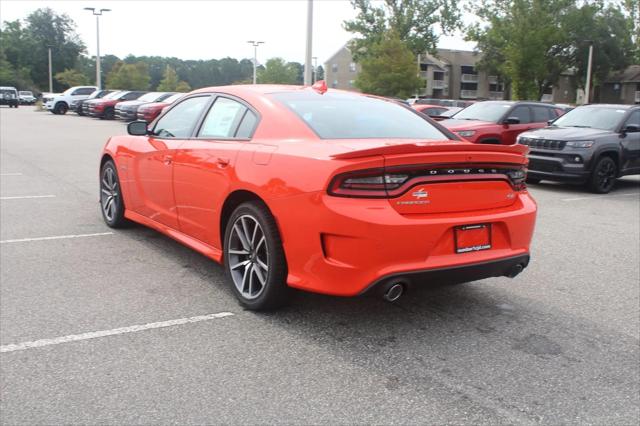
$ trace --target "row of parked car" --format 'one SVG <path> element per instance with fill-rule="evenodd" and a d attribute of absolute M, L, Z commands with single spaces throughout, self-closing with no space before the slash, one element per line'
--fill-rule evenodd
<path fill-rule="evenodd" d="M 4 86 L 0 86 L 0 105 L 6 105 L 10 107 L 18 108 L 19 105 L 31 105 L 36 102 L 36 98 L 31 91 L 19 91 L 14 87 Z"/>
<path fill-rule="evenodd" d="M 454 134 L 473 143 L 510 145 L 517 143 L 530 146 L 527 183 L 538 183 L 542 180 L 548 180 L 585 184 L 595 193 L 607 193 L 612 189 L 617 178 L 625 175 L 640 174 L 640 105 L 608 105 L 596 104 L 581 106 L 576 108 L 539 102 L 507 101 L 478 101 L 464 108 L 452 107 L 414 102 L 411 108 L 437 121 Z"/>
<path fill-rule="evenodd" d="M 56 115 L 62 115 L 72 111 L 82 116 L 89 116 L 104 119 L 121 119 L 126 121 L 143 120 L 149 122 L 153 121 L 161 112 L 163 108 L 171 104 L 184 95 L 184 93 L 170 92 L 157 92 L 114 90 L 101 90 L 94 86 L 79 86 L 71 88 L 60 94 L 47 94 L 43 96 L 43 104 L 46 109 Z"/>

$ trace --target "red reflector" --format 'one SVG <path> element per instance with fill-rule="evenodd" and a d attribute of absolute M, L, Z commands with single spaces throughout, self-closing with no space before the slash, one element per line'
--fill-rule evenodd
<path fill-rule="evenodd" d="M 311 86 L 313 88 L 312 89 L 321 94 L 324 94 L 328 89 L 325 81 L 323 80 L 319 80 Z"/>

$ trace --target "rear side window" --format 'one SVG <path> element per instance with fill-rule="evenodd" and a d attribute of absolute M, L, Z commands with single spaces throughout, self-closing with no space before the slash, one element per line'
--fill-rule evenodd
<path fill-rule="evenodd" d="M 239 125 L 244 116 L 247 109 L 243 104 L 234 100 L 222 97 L 218 97 L 208 113 L 203 123 L 198 136 L 204 138 L 234 138 Z"/>
<path fill-rule="evenodd" d="M 373 139 L 384 138 L 434 140 L 445 140 L 450 139 L 446 135 L 419 114 L 394 102 L 355 94 L 328 92 L 321 95 L 310 89 L 295 92 L 277 93 L 271 95 L 292 111 L 314 131 L 321 139 Z"/>
<path fill-rule="evenodd" d="M 130 92 L 123 96 L 121 99 L 125 101 L 131 100 L 135 100 L 137 99 L 145 93 L 143 92 Z"/>
<path fill-rule="evenodd" d="M 209 96 L 200 96 L 189 98 L 179 103 L 159 119 L 154 129 L 154 134 L 160 137 L 183 138 L 190 137 L 196 123 L 210 98 Z"/>
<path fill-rule="evenodd" d="M 531 118 L 530 111 L 529 107 L 525 106 L 518 106 L 514 108 L 514 109 L 509 115 L 509 117 L 515 117 L 519 119 L 520 120 L 520 124 L 526 124 L 531 122 Z M 547 121 L 546 119 L 543 121 Z"/>
<path fill-rule="evenodd" d="M 247 139 L 251 138 L 257 123 L 257 118 L 255 114 L 251 110 L 247 110 L 236 132 L 236 138 Z"/>

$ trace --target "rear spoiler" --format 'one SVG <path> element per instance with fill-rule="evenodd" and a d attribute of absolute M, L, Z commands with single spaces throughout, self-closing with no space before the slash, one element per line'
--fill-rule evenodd
<path fill-rule="evenodd" d="M 404 144 L 391 144 L 379 147 L 341 153 L 332 155 L 333 159 L 350 159 L 381 155 L 388 155 L 445 152 L 495 152 L 519 155 L 526 155 L 529 150 L 528 146 L 518 144 L 512 145 L 480 144 L 452 141 L 444 142 L 420 142 Z"/>

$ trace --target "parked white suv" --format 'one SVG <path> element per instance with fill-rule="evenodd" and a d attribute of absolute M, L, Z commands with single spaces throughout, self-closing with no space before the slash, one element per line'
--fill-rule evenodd
<path fill-rule="evenodd" d="M 55 114 L 66 114 L 72 102 L 75 101 L 85 99 L 91 95 L 98 88 L 94 86 L 76 86 L 68 89 L 64 92 L 60 94 L 49 94 L 43 95 L 43 101 L 45 108 Z"/>
<path fill-rule="evenodd" d="M 34 104 L 36 101 L 36 99 L 31 91 L 19 91 L 19 100 L 21 104 Z"/>

